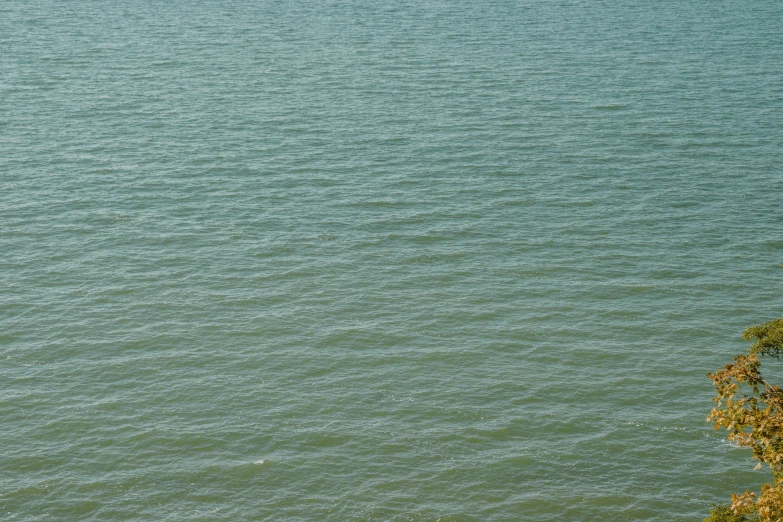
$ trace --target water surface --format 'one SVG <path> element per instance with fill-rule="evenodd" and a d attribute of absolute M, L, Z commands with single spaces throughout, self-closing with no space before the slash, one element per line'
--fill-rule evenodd
<path fill-rule="evenodd" d="M 778 1 L 346 1 L 342 2 L 217 0 L 28 2 L 7 0 L 0 6 L 0 509 L 4 520 L 580 521 L 587 520 L 693 520 L 705 516 L 710 505 L 764 481 L 747 452 L 732 448 L 704 422 L 713 392 L 705 376 L 743 349 L 742 328 L 783 314 L 782 253 L 783 21 Z"/>

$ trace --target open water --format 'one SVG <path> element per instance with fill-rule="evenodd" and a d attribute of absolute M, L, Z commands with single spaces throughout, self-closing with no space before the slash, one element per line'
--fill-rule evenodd
<path fill-rule="evenodd" d="M 456 0 L 382 1 L 116 0 L 4 0 L 0 5 L 0 516 L 3 520 L 294 521 L 500 521 L 699 520 L 712 504 L 764 481 L 747 451 L 733 448 L 705 423 L 713 390 L 705 375 L 744 349 L 742 329 L 783 314 L 783 10 L 778 0 Z M 770 379 L 783 373 L 770 361 Z"/>

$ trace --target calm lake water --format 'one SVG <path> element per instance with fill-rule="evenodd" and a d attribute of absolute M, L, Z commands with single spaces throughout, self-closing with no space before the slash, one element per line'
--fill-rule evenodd
<path fill-rule="evenodd" d="M 746 451 L 733 448 L 705 422 L 713 390 L 705 375 L 744 349 L 743 328 L 783 315 L 783 12 L 779 1 L 503 0 L 339 1 L 2 1 L 0 13 L 0 514 L 2 520 L 295 521 L 506 521 L 699 520 L 713 504 L 767 480 Z M 769 376 L 783 382 L 782 370 L 770 361 Z"/>

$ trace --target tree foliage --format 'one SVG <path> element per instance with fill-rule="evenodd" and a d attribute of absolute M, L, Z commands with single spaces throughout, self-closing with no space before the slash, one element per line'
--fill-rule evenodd
<path fill-rule="evenodd" d="M 718 395 L 712 400 L 718 404 L 712 410 L 707 420 L 713 422 L 715 429 L 727 429 L 727 439 L 738 446 L 750 448 L 758 463 L 756 470 L 768 464 L 773 476 L 771 482 L 762 485 L 760 494 L 747 491 L 739 495 L 733 493 L 730 505 L 716 506 L 704 522 L 740 522 L 745 521 L 778 522 L 783 520 L 783 389 L 766 381 L 761 372 L 761 358 L 765 356 L 780 359 L 783 354 L 783 318 L 749 328 L 744 333 L 745 339 L 754 341 L 747 353 L 735 356 L 732 362 L 716 372 L 708 374 Z"/>

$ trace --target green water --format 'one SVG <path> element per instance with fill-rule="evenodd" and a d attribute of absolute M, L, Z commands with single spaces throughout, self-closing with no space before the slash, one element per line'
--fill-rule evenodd
<path fill-rule="evenodd" d="M 730 446 L 704 422 L 713 390 L 704 375 L 743 349 L 742 328 L 783 315 L 783 205 L 783 15 L 779 1 L 350 1 L 3 1 L 0 5 L 0 516 L 3 520 L 538 521 L 699 520 L 712 505 L 765 480 L 747 452 Z"/>

